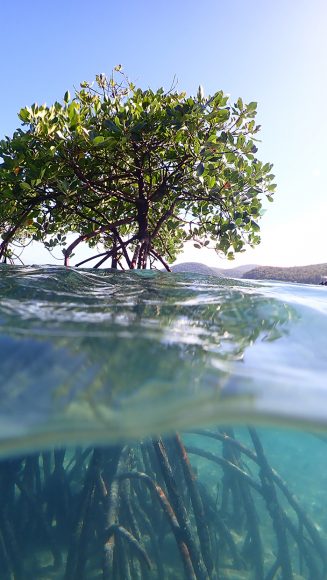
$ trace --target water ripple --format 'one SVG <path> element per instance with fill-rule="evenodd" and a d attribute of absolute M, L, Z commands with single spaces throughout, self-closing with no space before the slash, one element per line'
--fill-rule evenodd
<path fill-rule="evenodd" d="M 158 272 L 123 272 L 84 270 L 51 266 L 23 267 L 0 265 L 0 398 L 0 453 L 58 444 L 110 441 L 144 436 L 154 433 L 218 422 L 284 420 L 314 422 L 324 425 L 327 421 L 326 357 L 327 325 L 326 289 L 289 284 L 247 282 L 188 274 L 169 274 Z"/>

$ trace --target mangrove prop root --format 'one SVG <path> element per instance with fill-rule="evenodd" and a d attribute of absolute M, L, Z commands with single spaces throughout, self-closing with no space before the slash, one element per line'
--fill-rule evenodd
<path fill-rule="evenodd" d="M 278 558 L 277 558 L 273 565 L 272 565 L 270 569 L 266 575 L 264 579 L 265 580 L 274 580 L 276 577 L 276 575 L 280 567 L 280 562 Z"/>
<path fill-rule="evenodd" d="M 197 431 L 197 446 L 185 445 L 178 433 L 164 440 L 158 439 L 128 446 L 116 446 L 100 449 L 55 450 L 51 452 L 0 462 L 0 579 L 9 580 L 39 579 L 45 572 L 42 564 L 44 552 L 52 554 L 57 570 L 49 570 L 49 574 L 61 574 L 61 553 L 67 552 L 66 568 L 62 575 L 65 580 L 83 580 L 103 573 L 103 580 L 140 580 L 153 577 L 166 580 L 179 569 L 180 576 L 188 580 L 221 579 L 242 570 L 257 580 L 290 579 L 296 572 L 309 580 L 325 580 L 327 576 L 327 551 L 318 529 L 278 473 L 269 463 L 257 432 L 250 429 L 251 442 L 248 446 L 237 440 L 231 429 Z M 267 524 L 272 535 L 268 540 L 276 542 L 276 553 L 273 560 L 261 540 L 261 534 Z M 219 446 L 215 453 L 202 448 L 200 436 L 218 440 Z M 202 458 L 199 463 L 199 476 L 192 466 L 195 454 Z M 218 476 L 208 466 L 213 462 L 223 470 Z M 268 515 L 268 521 L 262 526 L 262 509 Z M 269 560 L 264 567 L 264 547 Z M 263 499 L 256 503 L 257 492 Z M 202 470 L 209 476 L 202 480 Z M 224 512 L 222 494 L 226 495 Z M 252 460 L 256 466 L 250 470 Z"/>
<path fill-rule="evenodd" d="M 24 574 L 21 555 L 12 526 L 10 522 L 5 513 L 5 510 L 1 510 L 0 517 L 0 527 L 2 534 L 2 538 L 4 554 L 5 560 L 8 567 L 12 576 L 16 580 L 24 580 Z"/>
<path fill-rule="evenodd" d="M 240 498 L 243 502 L 247 520 L 248 522 L 249 538 L 251 538 L 251 552 L 252 562 L 254 567 L 256 580 L 258 580 L 263 577 L 264 571 L 264 563 L 263 550 L 259 526 L 258 522 L 258 518 L 250 488 L 248 484 L 248 480 L 243 478 L 238 478 L 238 484 L 235 488 L 235 494 L 240 493 Z M 244 467 L 241 458 L 240 451 L 230 446 L 228 442 L 224 442 L 223 447 L 225 450 L 225 455 L 229 458 L 230 462 L 239 468 L 243 473 Z M 232 430 L 229 430 L 229 434 L 232 438 L 234 434 Z M 234 514 L 235 512 L 235 504 L 234 506 Z"/>
<path fill-rule="evenodd" d="M 254 562 L 256 570 L 256 579 L 263 579 L 263 560 L 261 540 L 254 503 L 248 486 L 244 486 L 241 488 L 242 494 L 242 501 L 246 514 L 254 546 L 255 546 Z M 212 453 L 193 446 L 186 446 L 187 453 L 196 454 L 210 460 L 226 469 L 230 471 L 259 492 L 262 493 L 261 486 L 249 475 L 238 466 L 223 458 Z"/>
<path fill-rule="evenodd" d="M 116 533 L 116 546 L 118 550 L 117 566 L 119 570 L 119 574 L 118 578 L 126 579 L 127 580 L 132 580 L 130 561 L 127 554 L 123 544 L 122 538 Z M 136 579 L 138 580 L 138 576 L 136 574 Z M 137 573 L 138 575 L 138 570 Z"/>
<path fill-rule="evenodd" d="M 155 562 L 157 568 L 157 572 L 158 580 L 165 580 L 165 574 L 159 542 L 156 534 L 150 520 L 141 507 L 140 512 L 144 529 L 150 539 L 153 554 L 153 558 Z M 164 511 L 163 516 L 165 517 Z"/>
<path fill-rule="evenodd" d="M 299 564 L 300 572 L 303 576 L 303 561 L 305 561 L 307 567 L 310 574 L 309 580 L 324 580 L 325 576 L 325 573 L 320 574 L 316 561 L 316 559 L 312 553 L 312 546 L 305 539 L 303 533 L 302 526 L 300 526 L 300 530 L 297 526 L 295 526 L 288 516 L 284 513 L 284 519 L 286 527 L 294 538 L 297 543 L 299 547 Z"/>
<path fill-rule="evenodd" d="M 279 504 L 275 487 L 273 481 L 272 472 L 264 453 L 260 440 L 255 429 L 249 427 L 249 432 L 255 448 L 260 466 L 260 470 L 259 474 L 262 484 L 262 490 L 266 503 L 267 507 L 272 519 L 276 534 L 278 548 L 279 560 L 282 573 L 282 580 L 293 580 L 293 575 L 287 540 L 286 532 L 284 524 L 283 511 Z"/>
<path fill-rule="evenodd" d="M 158 514 L 167 519 L 164 510 L 154 509 L 158 504 L 155 492 L 152 485 L 148 486 L 149 502 L 143 500 L 146 496 L 144 487 L 141 479 L 139 481 L 140 485 L 134 485 L 138 482 L 134 478 L 134 484 L 132 489 L 130 480 L 126 478 L 122 480 L 127 487 L 123 489 L 129 490 L 125 500 L 125 496 L 122 498 L 125 506 L 132 517 L 128 517 L 132 531 L 134 527 L 136 537 L 141 538 L 141 533 L 140 528 L 144 529 L 150 540 L 153 553 L 153 558 L 157 568 L 158 580 L 164 580 L 164 570 L 161 552 L 160 550 L 158 537 L 156 531 L 162 529 L 162 521 L 159 521 Z M 131 498 L 134 493 L 135 495 L 133 504 Z"/>
<path fill-rule="evenodd" d="M 153 444 L 162 472 L 165 482 L 177 519 L 182 530 L 185 541 L 188 548 L 195 573 L 199 580 L 203 580 L 208 578 L 201 554 L 192 535 L 190 522 L 180 494 L 178 490 L 162 439 L 153 439 Z"/>
<path fill-rule="evenodd" d="M 10 580 L 15 580 L 19 578 L 19 574 L 15 574 L 11 560 L 7 550 L 2 532 L 0 530 L 0 552 L 3 562 L 3 573 L 4 577 L 9 579 Z"/>
<path fill-rule="evenodd" d="M 305 511 L 301 507 L 298 500 L 293 493 L 289 490 L 287 485 L 276 471 L 272 469 L 273 478 L 277 485 L 283 492 L 289 503 L 293 508 L 297 515 L 300 523 L 305 527 L 323 563 L 324 569 L 324 573 L 327 574 L 327 548 L 322 541 L 318 531 L 315 525 Z"/>
<path fill-rule="evenodd" d="M 152 565 L 146 551 L 141 543 L 141 534 L 137 520 L 135 516 L 131 500 L 131 489 L 129 480 L 126 479 L 121 481 L 120 488 L 120 492 L 121 504 L 120 511 L 123 515 L 127 516 L 126 520 L 129 524 L 132 531 L 127 530 L 123 525 L 113 524 L 106 532 L 107 540 L 113 532 L 116 536 L 120 536 L 120 540 L 124 538 L 134 550 L 141 563 L 146 565 L 147 569 L 151 569 Z M 141 574 L 139 565 L 137 562 L 133 562 L 135 570 L 133 574 L 137 576 Z M 120 550 L 123 550 L 123 543 L 119 541 Z M 125 558 L 121 561 L 124 563 Z"/>
<path fill-rule="evenodd" d="M 245 569 L 246 567 L 245 562 L 238 549 L 234 541 L 234 539 L 228 527 L 218 513 L 216 513 L 215 520 L 220 537 L 223 538 L 227 545 L 231 554 L 234 564 L 237 569 Z"/>
<path fill-rule="evenodd" d="M 260 484 L 250 475 L 242 469 L 237 465 L 211 452 L 203 450 L 202 448 L 190 445 L 186 445 L 186 451 L 190 454 L 195 454 L 215 463 L 234 474 L 238 476 L 245 481 L 252 487 L 262 495 L 262 489 Z"/>
<path fill-rule="evenodd" d="M 67 559 L 65 574 L 65 580 L 77 580 L 83 576 L 86 559 L 86 543 L 88 535 L 88 521 L 94 497 L 98 469 L 101 456 L 99 450 L 94 450 L 92 458 L 87 472 L 84 486 L 82 490 L 76 523 L 71 538 L 71 543 Z"/>
<path fill-rule="evenodd" d="M 179 523 L 172 507 L 166 495 L 163 490 L 151 477 L 144 473 L 136 472 L 127 472 L 125 473 L 121 473 L 120 478 L 140 479 L 140 480 L 144 481 L 155 494 L 161 505 L 170 525 L 180 551 L 186 577 L 187 580 L 196 580 L 197 578 L 194 571 L 188 548 L 183 538 L 183 534 Z"/>
<path fill-rule="evenodd" d="M 237 526 L 239 530 L 244 528 L 244 520 L 245 514 L 242 508 L 243 504 L 242 499 L 242 482 L 236 477 L 234 477 L 232 472 L 228 469 L 224 469 L 222 500 L 222 512 L 226 517 L 228 513 L 228 506 L 229 496 L 231 496 L 233 511 L 232 519 L 234 526 Z M 224 441 L 222 449 L 223 457 L 225 459 L 230 463 L 239 467 L 244 471 L 243 466 L 239 452 L 228 444 L 228 442 Z"/>
<path fill-rule="evenodd" d="M 215 580 L 217 577 L 212 558 L 212 551 L 209 531 L 205 515 L 201 496 L 197 486 L 196 478 L 191 467 L 189 459 L 185 448 L 179 435 L 177 433 L 174 438 L 177 455 L 179 458 L 182 465 L 184 475 L 189 491 L 195 517 L 199 539 L 205 565 L 210 579 Z"/>
<path fill-rule="evenodd" d="M 145 549 L 141 546 L 140 542 L 126 529 L 122 526 L 117 524 L 112 524 L 106 531 L 106 535 L 109 539 L 113 535 L 119 535 L 123 538 L 126 539 L 138 555 L 140 559 L 144 562 L 149 570 L 153 567 Z"/>
<path fill-rule="evenodd" d="M 125 520 L 129 522 L 129 526 L 134 537 L 139 541 L 141 537 L 141 533 L 139 527 L 132 504 L 131 495 L 131 486 L 130 481 L 126 479 L 122 481 L 120 494 L 121 498 L 122 509 L 123 515 Z"/>
<path fill-rule="evenodd" d="M 128 446 L 124 446 L 120 453 L 115 474 L 111 482 L 109 489 L 108 507 L 106 517 L 106 522 L 105 526 L 106 530 L 110 530 L 110 533 L 106 533 L 106 539 L 104 543 L 104 553 L 103 576 L 104 580 L 108 580 L 113 577 L 114 563 L 115 537 L 114 531 L 117 524 L 119 515 L 120 481 L 119 476 L 122 471 L 126 471 L 128 460 L 130 450 Z"/>
<path fill-rule="evenodd" d="M 302 508 L 297 498 L 290 490 L 288 485 L 274 468 L 270 467 L 272 477 L 274 482 L 282 492 L 290 505 L 298 517 L 299 523 L 307 532 L 323 564 L 323 574 L 327 575 L 327 547 L 322 540 L 318 531 L 315 525 L 308 514 Z M 191 433 L 197 434 L 216 439 L 222 442 L 226 441 L 244 454 L 253 461 L 259 465 L 259 460 L 256 453 L 254 452 L 242 443 L 228 435 L 208 430 L 199 430 L 192 430 Z M 299 543 L 299 549 L 301 552 L 301 547 Z M 261 493 L 261 489 L 256 490 Z"/>
<path fill-rule="evenodd" d="M 36 499 L 24 484 L 16 477 L 15 483 L 18 488 L 25 497 L 30 505 L 45 534 L 48 539 L 49 543 L 53 556 L 55 569 L 60 569 L 62 562 L 62 556 L 61 552 L 53 535 L 53 532 L 49 524 L 46 520 L 42 511 Z"/>
<path fill-rule="evenodd" d="M 66 478 L 68 483 L 71 483 L 75 478 L 80 477 L 85 467 L 85 464 L 88 458 L 93 452 L 93 448 L 86 448 L 82 453 L 76 452 L 74 457 L 69 464 L 66 470 Z"/>

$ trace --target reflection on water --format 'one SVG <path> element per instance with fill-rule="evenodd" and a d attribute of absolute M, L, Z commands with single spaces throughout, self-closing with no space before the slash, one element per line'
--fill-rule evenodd
<path fill-rule="evenodd" d="M 1 351 L 0 368 L 1 421 L 0 426 L 0 448 L 3 453 L 21 449 L 34 449 L 40 445 L 109 442 L 221 421 L 278 420 L 310 421 L 324 423 L 326 418 L 326 377 L 327 317 L 321 310 L 322 288 L 252 283 L 186 274 L 172 275 L 155 272 L 129 273 L 67 269 L 60 267 L 16 267 L 1 265 L 0 292 Z"/>

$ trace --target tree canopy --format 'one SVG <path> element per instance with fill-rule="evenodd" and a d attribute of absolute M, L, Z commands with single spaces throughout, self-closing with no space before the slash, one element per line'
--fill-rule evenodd
<path fill-rule="evenodd" d="M 66 266 L 81 241 L 96 249 L 101 242 L 102 252 L 96 250 L 88 262 L 98 267 L 110 258 L 112 267 L 144 268 L 158 261 L 168 269 L 187 240 L 192 240 L 197 249 L 207 245 L 233 259 L 235 253 L 260 243 L 258 220 L 262 213 L 262 199 L 265 195 L 271 202 L 275 187 L 270 163 L 263 163 L 257 159 L 257 134 L 261 128 L 255 122 L 257 103 L 246 103 L 240 98 L 232 105 L 222 90 L 207 98 L 200 87 L 197 95 L 192 97 L 172 89 L 166 92 L 161 88 L 156 91 L 134 87 L 118 65 L 108 79 L 104 74 L 97 75 L 94 83 L 82 82 L 72 97 L 67 90 L 62 101 L 49 106 L 34 104 L 21 110 L 19 114 L 22 126 L 0 142 L 0 225 L 2 236 L 0 259 L 11 258 L 14 244 L 35 240 L 43 242 L 47 248 L 62 247 Z M 68 244 L 66 235 L 71 232 L 76 234 L 75 240 Z"/>

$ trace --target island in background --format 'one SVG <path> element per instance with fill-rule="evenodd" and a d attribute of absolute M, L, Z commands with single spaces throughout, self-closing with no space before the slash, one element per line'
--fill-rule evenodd
<path fill-rule="evenodd" d="M 303 266 L 285 267 L 274 267 L 251 264 L 226 269 L 222 268 L 210 267 L 204 264 L 196 262 L 185 262 L 171 267 L 173 272 L 194 272 L 199 274 L 221 276 L 242 279 L 251 279 L 272 280 L 301 283 L 306 284 L 319 284 L 326 281 L 327 277 L 327 263 Z"/>

